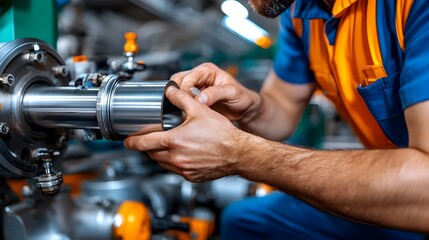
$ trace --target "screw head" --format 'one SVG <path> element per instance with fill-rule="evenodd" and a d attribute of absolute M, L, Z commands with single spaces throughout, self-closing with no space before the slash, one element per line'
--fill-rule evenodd
<path fill-rule="evenodd" d="M 11 74 L 3 74 L 1 75 L 0 76 L 0 82 L 1 86 L 12 86 L 14 84 L 15 80 L 14 76 Z"/>
<path fill-rule="evenodd" d="M 69 71 L 68 67 L 63 65 L 61 65 L 53 67 L 54 74 L 57 76 L 67 77 L 66 76 L 68 75 Z"/>
<path fill-rule="evenodd" d="M 7 83 L 8 81 L 9 85 L 13 85 L 15 81 L 15 79 L 13 75 L 9 75 L 7 78 Z"/>
<path fill-rule="evenodd" d="M 44 60 L 44 54 L 41 52 L 31 52 L 33 53 L 29 53 L 28 57 L 28 61 L 31 63 L 42 63 Z"/>
<path fill-rule="evenodd" d="M 4 123 L 0 123 L 0 133 L 5 135 L 8 134 L 9 130 L 10 130 L 8 124 Z"/>

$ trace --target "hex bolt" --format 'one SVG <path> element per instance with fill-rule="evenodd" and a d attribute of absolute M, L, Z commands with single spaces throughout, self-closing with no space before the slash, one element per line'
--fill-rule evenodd
<path fill-rule="evenodd" d="M 9 128 L 8 124 L 4 123 L 5 122 L 0 122 L 0 133 L 5 135 L 8 134 L 9 130 Z"/>
<path fill-rule="evenodd" d="M 42 63 L 44 59 L 44 54 L 41 52 L 31 52 L 33 53 L 29 53 L 29 55 L 28 59 L 30 63 Z"/>
<path fill-rule="evenodd" d="M 13 85 L 15 81 L 15 79 L 13 75 L 11 74 L 3 74 L 1 75 L 0 76 L 0 84 L 3 86 L 9 86 L 9 87 Z"/>
<path fill-rule="evenodd" d="M 66 77 L 68 75 L 69 71 L 68 67 L 64 65 L 59 65 L 54 67 L 52 68 L 54 69 L 52 69 L 55 75 L 58 76 Z"/>

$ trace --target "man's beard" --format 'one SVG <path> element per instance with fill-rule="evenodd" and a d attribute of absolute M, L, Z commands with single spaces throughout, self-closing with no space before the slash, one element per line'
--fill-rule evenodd
<path fill-rule="evenodd" d="M 277 17 L 279 15 L 292 5 L 293 1 L 295 0 L 249 0 L 249 4 L 251 5 L 253 9 L 261 15 L 266 17 L 273 18 Z"/>

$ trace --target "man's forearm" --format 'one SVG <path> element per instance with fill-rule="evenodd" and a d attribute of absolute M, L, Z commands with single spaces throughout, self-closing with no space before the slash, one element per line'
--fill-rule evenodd
<path fill-rule="evenodd" d="M 293 147 L 248 135 L 245 146 L 242 146 L 242 152 L 247 153 L 240 156 L 242 164 L 240 175 L 254 181 L 265 182 L 329 212 L 360 221 L 392 227 L 425 232 L 429 232 L 429 172 L 429 159 L 427 155 L 415 149 L 380 150 L 319 151 Z"/>
<path fill-rule="evenodd" d="M 268 139 L 281 141 L 288 137 L 294 130 L 297 124 L 299 118 L 301 114 L 293 114 L 287 111 L 284 111 L 278 103 L 273 99 L 269 96 L 260 95 L 260 102 L 254 105 L 249 114 L 245 118 L 240 121 L 240 125 L 246 130 L 257 135 Z"/>
<path fill-rule="evenodd" d="M 295 84 L 289 83 L 281 79 L 272 70 L 267 77 L 261 90 L 259 95 L 252 95 L 253 103 L 248 112 L 246 112 L 240 124 L 246 128 L 251 132 L 268 139 L 275 140 L 283 140 L 293 132 L 312 95 L 316 86 L 314 83 L 304 84 Z"/>

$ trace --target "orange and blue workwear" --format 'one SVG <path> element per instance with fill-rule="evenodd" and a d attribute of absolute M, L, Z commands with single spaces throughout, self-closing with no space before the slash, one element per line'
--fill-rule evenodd
<path fill-rule="evenodd" d="M 300 0 L 282 16 L 281 21 L 283 29 L 280 36 L 280 49 L 274 64 L 275 71 L 280 78 L 293 83 L 306 83 L 315 81 L 327 96 L 335 105 L 340 114 L 350 125 L 365 146 L 369 148 L 383 148 L 404 147 L 408 146 L 408 135 L 403 112 L 409 106 L 429 99 L 429 64 L 427 60 L 429 56 L 429 2 L 422 0 L 336 0 L 332 13 L 322 10 L 324 1 Z"/>
<path fill-rule="evenodd" d="M 315 82 L 324 93 L 335 105 L 340 114 L 350 125 L 362 142 L 368 148 L 385 148 L 406 147 L 408 143 L 408 134 L 403 110 L 417 103 L 429 100 L 429 24 L 429 3 L 425 0 L 336 0 L 331 12 L 327 9 L 322 0 L 296 0 L 294 5 L 282 14 L 281 19 L 282 30 L 279 37 L 279 49 L 274 64 L 274 70 L 281 79 L 290 83 L 303 84 Z M 221 239 L 233 239 L 425 239 L 425 236 L 414 233 L 376 227 L 349 221 L 326 213 L 283 193 L 275 193 L 265 197 L 248 199 L 233 204 L 224 211 L 221 222 Z"/>

